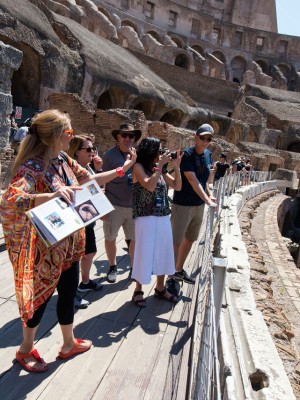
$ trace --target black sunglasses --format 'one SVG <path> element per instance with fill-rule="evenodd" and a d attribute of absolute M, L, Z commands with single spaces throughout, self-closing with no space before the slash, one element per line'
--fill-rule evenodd
<path fill-rule="evenodd" d="M 95 146 L 91 147 L 85 147 L 87 148 L 83 147 L 78 150 L 80 150 L 84 149 L 88 152 L 86 153 L 90 153 L 91 151 L 95 151 L 93 152 L 97 151 L 97 147 Z"/>
<path fill-rule="evenodd" d="M 135 138 L 135 134 L 131 133 L 124 132 L 120 133 L 120 134 L 122 138 L 126 138 L 128 137 L 129 139 L 133 139 Z"/>
<path fill-rule="evenodd" d="M 208 137 L 210 138 L 201 137 L 203 136 L 198 136 L 200 140 L 210 142 L 212 141 L 212 138 Z"/>

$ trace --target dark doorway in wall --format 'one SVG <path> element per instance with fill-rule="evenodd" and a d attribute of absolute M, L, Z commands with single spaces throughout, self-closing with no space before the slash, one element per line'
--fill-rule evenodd
<path fill-rule="evenodd" d="M 189 61 L 187 56 L 183 54 L 178 54 L 175 60 L 175 65 L 182 68 L 187 69 L 189 68 Z"/>
<path fill-rule="evenodd" d="M 273 163 L 270 163 L 269 167 L 269 171 L 273 172 L 277 170 L 276 169 L 278 168 L 278 165 Z"/>
<path fill-rule="evenodd" d="M 97 105 L 97 109 L 104 109 L 102 110 L 111 109 L 112 107 L 112 102 L 111 97 L 108 90 L 99 97 Z"/>
<path fill-rule="evenodd" d="M 296 153 L 300 153 L 300 142 L 296 142 L 292 143 L 288 146 L 287 151 L 296 152 Z"/>
<path fill-rule="evenodd" d="M 39 56 L 30 48 L 22 44 L 19 45 L 13 44 L 12 45 L 17 48 L 23 52 L 23 59 L 21 65 L 19 69 L 13 73 L 11 91 L 13 99 L 13 103 L 14 107 L 19 106 L 28 108 L 33 109 L 39 109 L 40 93 L 40 63 Z"/>
<path fill-rule="evenodd" d="M 181 117 L 182 119 L 183 113 L 179 110 L 175 109 L 165 113 L 160 119 L 161 122 L 165 122 L 173 125 L 177 127 L 179 127 L 181 122 Z"/>

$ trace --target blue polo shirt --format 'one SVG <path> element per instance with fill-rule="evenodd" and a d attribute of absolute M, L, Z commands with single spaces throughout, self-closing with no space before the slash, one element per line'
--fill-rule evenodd
<path fill-rule="evenodd" d="M 191 147 L 184 150 L 184 155 L 182 159 L 180 167 L 182 179 L 182 187 L 181 191 L 175 191 L 174 194 L 173 203 L 184 206 L 197 206 L 205 203 L 194 190 L 188 181 L 184 174 L 184 173 L 189 171 L 194 172 L 205 192 L 206 188 L 206 184 L 210 174 L 210 170 L 212 163 L 212 153 L 208 150 L 206 148 L 202 154 L 196 154 L 195 147 Z"/>

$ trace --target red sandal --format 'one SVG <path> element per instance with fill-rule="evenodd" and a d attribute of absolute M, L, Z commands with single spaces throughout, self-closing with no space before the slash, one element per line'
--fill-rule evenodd
<path fill-rule="evenodd" d="M 31 352 L 25 353 L 20 353 L 18 350 L 16 353 L 16 357 L 17 361 L 21 364 L 23 368 L 30 372 L 35 372 L 39 373 L 40 372 L 44 372 L 48 370 L 48 366 L 45 362 L 40 356 L 37 350 L 33 349 Z M 34 358 L 38 363 L 43 365 L 43 368 L 37 368 L 33 366 L 28 365 L 24 360 L 29 358 Z"/>
<path fill-rule="evenodd" d="M 91 347 L 92 346 L 92 342 L 88 340 L 76 339 L 75 340 L 76 342 L 71 350 L 67 353 L 63 353 L 60 351 L 58 355 L 58 357 L 62 359 L 66 359 L 78 354 L 88 351 Z M 83 342 L 89 342 L 89 346 L 87 347 L 80 347 Z"/>

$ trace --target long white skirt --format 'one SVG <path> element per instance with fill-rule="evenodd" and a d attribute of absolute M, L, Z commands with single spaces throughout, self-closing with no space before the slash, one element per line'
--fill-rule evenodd
<path fill-rule="evenodd" d="M 154 216 L 148 216 L 144 217 L 138 217 L 135 221 L 135 237 L 136 239 L 132 274 L 132 278 L 143 284 L 150 284 L 152 275 L 170 275 L 174 274 L 175 270 L 172 230 L 169 216 L 158 217 Z"/>

